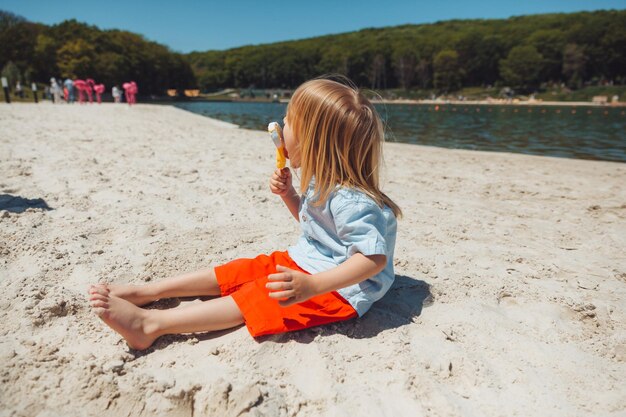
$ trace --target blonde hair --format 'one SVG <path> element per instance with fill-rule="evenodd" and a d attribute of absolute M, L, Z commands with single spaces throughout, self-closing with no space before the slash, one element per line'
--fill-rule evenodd
<path fill-rule="evenodd" d="M 339 186 L 357 189 L 368 195 L 380 206 L 387 205 L 397 217 L 401 217 L 401 209 L 379 189 L 379 173 L 382 160 L 382 147 L 384 140 L 384 131 L 381 119 L 373 105 L 347 78 L 334 76 L 342 82 L 329 79 L 325 76 L 305 82 L 298 87 L 288 105 L 286 113 L 287 121 L 299 146 L 301 158 L 301 190 L 305 190 L 314 176 L 315 180 L 314 191 L 320 204 L 326 200 L 334 189 Z"/>

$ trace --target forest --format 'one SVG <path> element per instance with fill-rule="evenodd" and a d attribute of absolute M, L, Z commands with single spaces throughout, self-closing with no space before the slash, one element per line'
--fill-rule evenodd
<path fill-rule="evenodd" d="M 141 93 L 162 94 L 168 89 L 199 88 L 205 92 L 229 88 L 294 88 L 305 80 L 327 73 L 345 74 L 360 86 L 375 89 L 432 89 L 442 93 L 454 92 L 463 87 L 482 86 L 504 86 L 530 92 L 548 84 L 563 84 L 574 90 L 585 85 L 626 84 L 626 10 L 604 11 L 520 16 L 507 19 L 472 20 L 452 20 L 428 24 L 363 29 L 355 32 L 270 44 L 245 46 L 222 51 L 207 51 L 182 54 L 130 32 L 115 30 L 104 30 L 71 20 L 50 26 L 30 22 L 8 12 L 0 12 L 0 67 L 5 75 L 43 82 L 52 76 L 93 78 L 108 85 L 134 79 L 140 84 Z"/>
<path fill-rule="evenodd" d="M 202 91 L 227 87 L 292 88 L 306 80 L 323 73 L 342 73 L 361 86 L 374 89 L 409 88 L 435 89 L 442 92 L 452 92 L 462 87 L 504 85 L 524 90 L 532 90 L 544 83 L 565 83 L 574 89 L 588 83 L 610 82 L 623 85 L 626 81 L 626 10 L 523 16 L 497 20 L 455 20 L 419 25 L 407 25 L 377 29 L 366 29 L 355 32 L 266 45 L 248 46 L 222 51 L 193 52 L 187 55 Z"/>
<path fill-rule="evenodd" d="M 3 76 L 8 77 L 12 86 L 18 80 L 28 84 L 32 82 L 49 83 L 50 77 L 75 78 L 93 78 L 99 83 L 104 83 L 109 90 L 113 85 L 133 80 L 137 81 L 141 94 L 163 95 L 166 89 L 180 89 L 193 87 L 197 84 L 190 65 L 182 54 L 175 53 L 165 46 L 147 40 L 140 35 L 125 31 L 115 30 L 101 30 L 96 27 L 70 20 L 51 26 L 30 22 L 23 18 L 8 12 L 0 11 L 0 66 Z"/>

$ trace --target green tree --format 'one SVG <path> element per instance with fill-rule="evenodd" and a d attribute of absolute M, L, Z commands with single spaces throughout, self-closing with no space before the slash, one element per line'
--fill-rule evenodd
<path fill-rule="evenodd" d="M 464 84 L 475 86 L 484 83 L 483 74 L 484 62 L 484 58 L 480 52 L 481 45 L 483 42 L 483 34 L 477 30 L 471 30 L 468 34 L 464 35 L 456 45 L 455 50 L 459 52 L 458 60 L 463 63 L 464 73 Z"/>
<path fill-rule="evenodd" d="M 94 75 L 99 83 L 103 83 L 109 90 L 114 85 L 119 85 L 123 83 L 120 81 L 130 80 L 131 77 L 128 74 L 128 66 L 124 55 L 114 52 L 106 51 L 96 55 L 94 59 L 94 66 L 97 70 L 97 75 Z"/>
<path fill-rule="evenodd" d="M 57 53 L 57 43 L 53 38 L 44 33 L 42 33 L 37 36 L 32 59 L 34 70 L 34 78 L 40 80 L 47 80 L 52 76 L 57 75 L 58 70 L 56 57 Z"/>
<path fill-rule="evenodd" d="M 398 81 L 399 86 L 407 91 L 413 83 L 415 75 L 416 63 L 416 55 L 412 47 L 407 44 L 402 44 L 392 52 L 392 64 L 395 76 Z"/>
<path fill-rule="evenodd" d="M 58 66 L 61 72 L 62 77 L 77 78 L 82 78 L 93 77 L 95 50 L 94 46 L 81 39 L 67 41 L 57 52 L 57 58 Z"/>
<path fill-rule="evenodd" d="M 479 79 L 482 84 L 492 85 L 495 84 L 500 77 L 499 72 L 499 63 L 501 59 L 505 57 L 506 53 L 505 42 L 501 35 L 486 35 L 478 46 L 477 54 L 480 58 L 480 63 L 479 70 L 480 74 Z"/>
<path fill-rule="evenodd" d="M 23 75 L 32 72 L 33 68 L 33 58 L 37 37 L 45 28 L 43 25 L 35 24 L 28 22 L 18 22 L 10 26 L 0 33 L 0 66 L 4 66 L 8 61 L 12 61 L 19 69 Z"/>
<path fill-rule="evenodd" d="M 567 44 L 563 52 L 563 60 L 562 73 L 566 78 L 570 88 L 580 88 L 582 85 L 584 74 L 586 59 L 583 49 L 575 44 Z"/>
<path fill-rule="evenodd" d="M 513 87 L 520 87 L 523 89 L 529 89 L 537 86 L 539 82 L 539 76 L 542 70 L 543 58 L 534 46 L 525 45 L 523 46 L 517 46 L 511 49 L 506 59 L 500 60 L 500 71 L 504 82 Z"/>
<path fill-rule="evenodd" d="M 2 77 L 6 77 L 10 88 L 14 88 L 17 82 L 18 81 L 22 82 L 24 81 L 20 72 L 19 68 L 11 60 L 2 68 L 1 75 Z"/>
<path fill-rule="evenodd" d="M 331 44 L 328 48 L 324 48 L 319 62 L 315 67 L 316 72 L 321 74 L 330 73 L 339 73 L 347 76 L 349 69 L 349 56 L 346 48 L 338 44 Z"/>
<path fill-rule="evenodd" d="M 368 73 L 372 89 L 385 88 L 386 86 L 385 82 L 386 76 L 386 63 L 384 55 L 381 53 L 377 53 L 373 58 L 371 62 L 370 72 Z"/>
<path fill-rule="evenodd" d="M 0 10 L 0 32 L 1 32 L 19 23 L 23 23 L 27 20 L 23 17 L 17 15 L 7 11 Z"/>
<path fill-rule="evenodd" d="M 434 84 L 436 88 L 443 92 L 449 92 L 458 90 L 461 86 L 461 80 L 463 75 L 463 71 L 459 65 L 458 54 L 455 50 L 446 49 L 438 53 L 433 61 L 434 79 Z"/>
<path fill-rule="evenodd" d="M 610 79 L 620 81 L 626 84 L 626 12 L 619 14 L 615 14 L 613 18 L 606 24 L 606 32 L 599 42 L 599 49 L 603 52 L 601 60 L 603 64 L 602 72 Z"/>
<path fill-rule="evenodd" d="M 542 70 L 540 77 L 543 80 L 557 81 L 561 79 L 562 73 L 562 69 L 563 53 L 565 45 L 565 33 L 559 29 L 541 29 L 534 32 L 528 39 L 529 44 L 535 47 L 536 49 L 543 57 Z"/>
<path fill-rule="evenodd" d="M 214 91 L 224 86 L 232 86 L 234 85 L 224 61 L 225 57 L 225 53 L 221 51 L 209 51 L 211 52 L 201 53 L 195 52 L 187 55 L 187 59 L 190 63 L 193 71 L 196 75 L 200 89 L 204 91 Z"/>
<path fill-rule="evenodd" d="M 417 80 L 417 85 L 421 88 L 425 89 L 431 87 L 432 75 L 431 63 L 426 59 L 420 59 L 415 68 L 415 72 Z"/>

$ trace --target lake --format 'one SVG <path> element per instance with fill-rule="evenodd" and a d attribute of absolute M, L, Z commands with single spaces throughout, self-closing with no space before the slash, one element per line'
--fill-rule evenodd
<path fill-rule="evenodd" d="M 442 104 L 436 105 L 390 104 L 376 104 L 377 108 L 386 125 L 386 140 L 398 142 L 461 149 L 507 152 L 585 159 L 626 162 L 626 107 L 516 106 L 462 105 Z M 236 124 L 249 129 L 265 130 L 269 121 L 282 121 L 287 104 L 278 103 L 211 102 L 176 103 L 175 106 L 192 112 Z"/>

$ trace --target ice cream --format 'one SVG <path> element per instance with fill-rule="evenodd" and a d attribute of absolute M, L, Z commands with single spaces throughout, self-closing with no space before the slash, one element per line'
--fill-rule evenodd
<path fill-rule="evenodd" d="M 286 159 L 284 155 L 284 149 L 282 133 L 280 126 L 277 122 L 271 122 L 268 126 L 268 132 L 276 147 L 276 167 L 280 169 L 284 168 L 286 164 Z"/>

